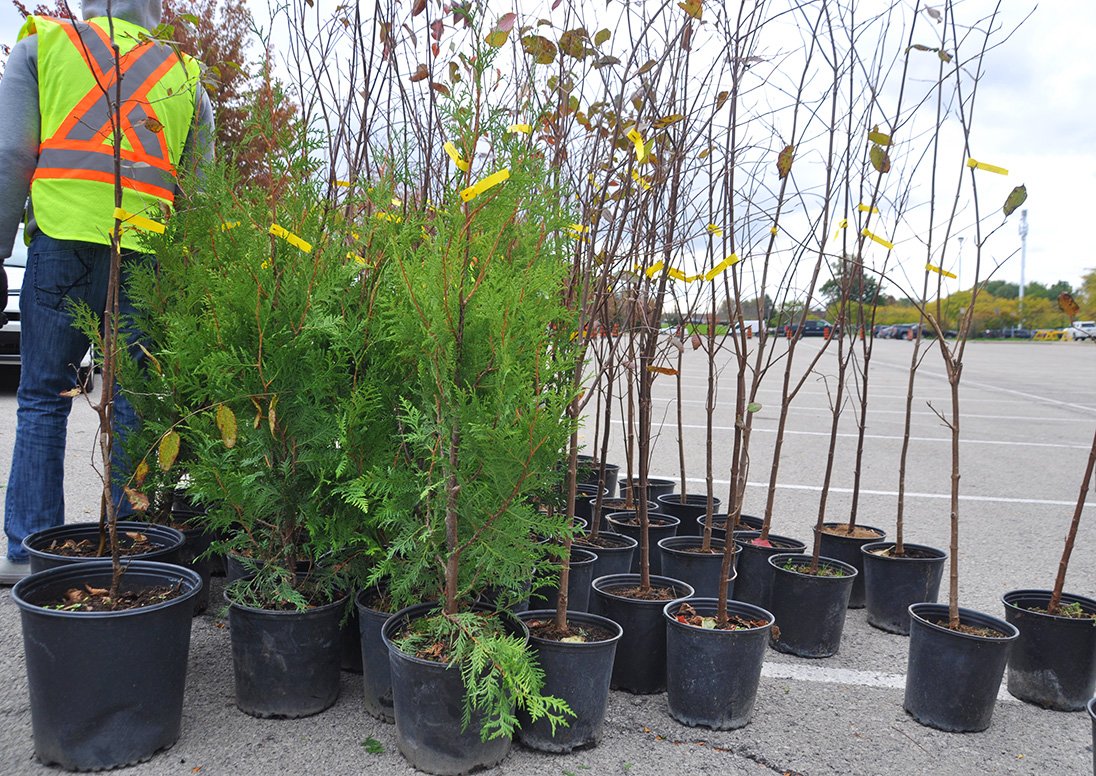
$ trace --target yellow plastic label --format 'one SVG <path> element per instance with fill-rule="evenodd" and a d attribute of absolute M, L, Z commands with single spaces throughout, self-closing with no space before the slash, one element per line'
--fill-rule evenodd
<path fill-rule="evenodd" d="M 705 281 L 711 281 L 730 268 L 737 264 L 740 260 L 736 253 L 732 253 L 706 273 L 703 276 Z"/>
<path fill-rule="evenodd" d="M 636 156 L 637 162 L 642 163 L 646 160 L 647 152 L 646 147 L 642 136 L 638 130 L 633 127 L 627 134 L 628 139 L 632 141 Z"/>
<path fill-rule="evenodd" d="M 838 222 L 837 229 L 834 236 L 834 241 L 838 240 L 840 236 L 841 230 L 847 228 L 848 222 L 845 217 Z"/>
<path fill-rule="evenodd" d="M 945 270 L 940 267 L 930 264 L 926 264 L 926 270 L 930 271 L 935 272 L 945 277 L 952 279 L 957 279 L 957 275 Z"/>
<path fill-rule="evenodd" d="M 640 185 L 641 188 L 645 191 L 651 190 L 651 184 L 644 178 L 634 169 L 631 174 L 633 180 Z"/>
<path fill-rule="evenodd" d="M 714 236 L 723 236 L 723 229 L 717 225 L 713 224 L 707 224 L 707 231 Z"/>
<path fill-rule="evenodd" d="M 135 228 L 159 234 L 163 234 L 167 228 L 164 225 L 141 215 L 133 214 L 121 208 L 116 208 L 113 215 L 115 219 L 124 222 L 124 228 Z"/>
<path fill-rule="evenodd" d="M 877 214 L 880 212 L 877 207 L 867 205 L 863 203 L 858 204 L 859 212 L 865 212 Z"/>
<path fill-rule="evenodd" d="M 1007 176 L 1009 171 L 1005 168 L 978 161 L 972 158 L 968 158 L 967 165 L 970 168 Z"/>
<path fill-rule="evenodd" d="M 507 167 L 484 178 L 461 191 L 460 194 L 462 201 L 468 202 L 482 194 L 497 185 L 509 179 L 511 173 Z"/>
<path fill-rule="evenodd" d="M 529 134 L 532 132 L 532 128 L 530 124 L 523 123 L 519 123 L 508 126 L 508 132 L 512 134 L 515 133 Z"/>
<path fill-rule="evenodd" d="M 871 232 L 866 228 L 861 231 L 862 235 L 888 249 L 893 249 L 894 247 L 893 243 Z"/>
<path fill-rule="evenodd" d="M 306 253 L 312 252 L 312 245 L 308 242 L 277 224 L 272 224 L 269 229 L 269 233 Z"/>
<path fill-rule="evenodd" d="M 385 212 L 378 212 L 373 215 L 377 219 L 399 224 L 404 219 L 400 216 Z"/>
<path fill-rule="evenodd" d="M 237 227 L 241 225 L 239 221 L 233 221 L 231 222 L 223 222 L 221 226 L 221 231 L 228 231 Z"/>
<path fill-rule="evenodd" d="M 455 145 L 451 142 L 446 142 L 443 147 L 444 150 L 451 159 L 457 168 L 462 171 L 467 172 L 469 168 L 469 164 L 461 156 Z"/>

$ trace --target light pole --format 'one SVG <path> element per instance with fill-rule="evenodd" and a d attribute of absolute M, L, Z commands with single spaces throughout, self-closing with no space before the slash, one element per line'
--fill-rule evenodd
<path fill-rule="evenodd" d="M 1019 225 L 1019 234 L 1021 238 L 1021 251 L 1020 276 L 1018 314 L 1020 327 L 1023 328 L 1023 305 L 1025 289 L 1026 247 L 1026 238 L 1028 233 L 1027 214 L 1027 209 L 1021 210 L 1021 217 Z"/>

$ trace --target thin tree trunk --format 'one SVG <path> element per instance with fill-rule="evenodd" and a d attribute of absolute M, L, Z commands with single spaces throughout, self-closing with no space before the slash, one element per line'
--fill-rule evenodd
<path fill-rule="evenodd" d="M 1075 509 L 1066 540 L 1050 602 L 1047 608 L 1048 613 L 1052 615 L 1057 613 L 1074 544 L 1076 535 L 1096 465 L 1096 433 L 1093 441 Z"/>

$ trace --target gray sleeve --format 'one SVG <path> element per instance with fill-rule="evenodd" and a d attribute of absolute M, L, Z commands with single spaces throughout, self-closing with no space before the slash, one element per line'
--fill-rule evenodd
<path fill-rule="evenodd" d="M 23 218 L 31 180 L 37 164 L 40 135 L 40 115 L 37 70 L 37 36 L 27 36 L 13 47 L 0 83 L 0 146 L 0 261 L 10 256 L 17 229 Z"/>
<path fill-rule="evenodd" d="M 204 162 L 211 162 L 214 158 L 214 149 L 215 129 L 213 109 L 207 93 L 203 86 L 199 85 L 196 98 L 194 121 L 185 143 L 180 162 L 180 169 L 193 169 L 198 167 Z"/>

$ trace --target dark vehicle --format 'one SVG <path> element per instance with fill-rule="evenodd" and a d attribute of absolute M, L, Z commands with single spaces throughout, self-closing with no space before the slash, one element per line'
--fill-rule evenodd
<path fill-rule="evenodd" d="M 836 333 L 833 326 L 830 322 L 819 319 L 812 319 L 804 322 L 800 333 L 798 322 L 784 328 L 788 337 L 802 337 L 814 336 L 823 337 L 828 333 L 832 334 Z"/>

